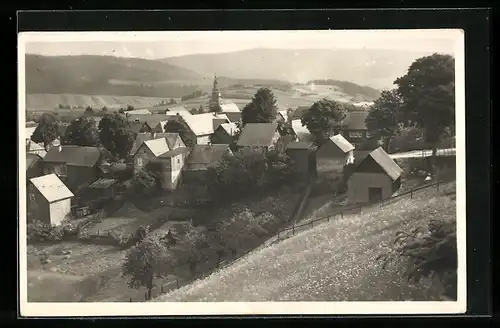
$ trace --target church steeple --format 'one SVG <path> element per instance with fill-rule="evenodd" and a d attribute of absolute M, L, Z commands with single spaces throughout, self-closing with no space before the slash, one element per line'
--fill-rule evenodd
<path fill-rule="evenodd" d="M 218 86 L 217 76 L 215 75 L 214 74 L 214 79 L 212 93 L 210 101 L 209 106 L 211 109 L 220 108 L 221 102 L 221 97 Z"/>

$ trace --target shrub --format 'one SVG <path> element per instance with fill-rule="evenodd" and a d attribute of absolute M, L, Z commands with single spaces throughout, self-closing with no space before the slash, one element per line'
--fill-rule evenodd
<path fill-rule="evenodd" d="M 27 238 L 28 242 L 38 242 L 57 241 L 61 241 L 72 236 L 77 236 L 79 228 L 75 225 L 68 222 L 64 222 L 60 225 L 56 226 L 36 220 L 34 220 L 27 225 Z"/>
<path fill-rule="evenodd" d="M 442 285 L 446 296 L 456 299 L 457 293 L 457 258 L 456 229 L 455 222 L 447 222 L 435 220 L 430 220 L 427 227 L 422 227 L 415 229 L 409 233 L 402 231 L 398 232 L 394 243 L 395 247 L 389 255 L 385 254 L 378 257 L 378 260 L 382 260 L 385 266 L 393 262 L 402 260 L 405 265 L 405 276 L 408 280 L 419 283 L 423 278 L 438 278 Z"/>
<path fill-rule="evenodd" d="M 115 240 L 117 246 L 125 248 L 129 246 L 132 246 L 132 244 L 136 244 L 135 240 L 137 240 L 133 234 L 125 232 L 121 230 L 113 230 L 109 232 L 109 236 Z"/>

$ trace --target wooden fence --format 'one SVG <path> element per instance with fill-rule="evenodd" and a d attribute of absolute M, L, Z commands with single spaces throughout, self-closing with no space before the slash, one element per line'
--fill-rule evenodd
<path fill-rule="evenodd" d="M 284 229 L 278 231 L 278 233 L 272 236 L 255 248 L 251 248 L 242 254 L 235 256 L 222 258 L 218 266 L 217 261 L 203 262 L 208 268 L 209 269 L 188 279 L 183 279 L 177 278 L 153 288 L 152 293 L 152 299 L 161 295 L 182 287 L 195 281 L 209 276 L 215 272 L 227 267 L 242 259 L 246 256 L 251 253 L 270 246 L 286 239 L 301 231 L 304 231 L 322 222 L 328 222 L 336 218 L 342 218 L 347 215 L 357 214 L 361 213 L 363 209 L 372 208 L 376 206 L 383 207 L 400 199 L 409 198 L 413 198 L 418 192 L 429 189 L 433 187 L 439 192 L 440 185 L 450 180 L 441 180 L 436 182 L 412 189 L 406 192 L 379 202 L 358 204 L 354 205 L 335 214 L 319 218 L 297 225 L 294 223 L 290 226 Z M 143 299 L 135 301 L 147 301 L 147 292 L 145 292 Z M 189 267 L 187 263 L 181 266 Z M 202 262 L 198 262 L 197 265 L 201 264 Z M 134 301 L 130 298 L 130 302 Z"/>

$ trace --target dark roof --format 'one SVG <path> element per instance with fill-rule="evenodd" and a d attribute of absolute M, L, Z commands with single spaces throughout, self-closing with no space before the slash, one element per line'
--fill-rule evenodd
<path fill-rule="evenodd" d="M 226 115 L 230 121 L 231 122 L 236 122 L 241 121 L 241 119 L 242 113 L 240 112 L 221 112 Z"/>
<path fill-rule="evenodd" d="M 189 153 L 190 149 L 186 147 L 180 147 L 173 150 L 168 151 L 158 156 L 158 158 L 170 158 L 181 154 L 185 154 Z"/>
<path fill-rule="evenodd" d="M 364 130 L 368 129 L 366 127 L 365 120 L 368 114 L 368 111 L 362 111 L 356 110 L 358 111 L 349 111 L 341 124 L 347 127 L 347 129 L 352 130 Z"/>
<path fill-rule="evenodd" d="M 372 158 L 386 173 L 393 181 L 397 180 L 400 177 L 403 170 L 398 166 L 390 156 L 386 153 L 382 147 L 379 147 L 367 155 L 358 165 L 361 165 L 362 162 L 368 158 Z"/>
<path fill-rule="evenodd" d="M 148 117 L 145 121 L 145 122 L 150 128 L 154 128 L 159 124 L 163 122 L 166 123 L 168 120 L 169 118 L 170 117 L 162 114 L 154 114 L 152 115 L 148 115 L 151 117 Z"/>
<path fill-rule="evenodd" d="M 130 155 L 132 156 L 135 155 L 135 154 L 144 141 L 151 140 L 152 138 L 152 137 L 151 133 L 137 133 L 137 135 L 133 145 L 130 151 Z"/>
<path fill-rule="evenodd" d="M 94 189 L 103 189 L 108 188 L 115 184 L 118 181 L 114 179 L 109 179 L 101 178 L 94 182 L 89 186 L 89 188 Z"/>
<path fill-rule="evenodd" d="M 171 150 L 174 147 L 175 143 L 179 137 L 179 134 L 177 133 L 163 132 L 165 133 L 155 133 L 154 137 L 154 139 L 152 134 L 148 132 L 146 133 L 138 133 L 135 140 L 131 150 L 130 153 L 131 156 L 135 155 L 135 154 L 144 141 L 146 141 L 156 139 L 165 138 L 168 146 Z"/>
<path fill-rule="evenodd" d="M 129 130 L 135 133 L 139 133 L 139 132 L 143 126 L 144 123 L 138 122 L 129 122 L 130 124 Z"/>
<path fill-rule="evenodd" d="M 266 147 L 271 145 L 273 137 L 277 131 L 278 125 L 277 123 L 249 123 L 244 126 L 237 143 L 238 146 L 248 146 L 253 147 L 266 146 Z"/>
<path fill-rule="evenodd" d="M 64 145 L 66 146 L 61 146 L 61 152 L 58 146 L 51 147 L 43 159 L 44 162 L 65 163 L 69 165 L 88 167 L 92 167 L 96 165 L 100 157 L 100 151 L 98 147 L 87 147 L 68 145 Z"/>
<path fill-rule="evenodd" d="M 312 106 L 299 106 L 293 111 L 291 119 L 293 120 L 297 119 L 301 119 L 303 114 Z"/>
<path fill-rule="evenodd" d="M 187 164 L 205 164 L 209 165 L 221 161 L 224 155 L 231 147 L 227 144 L 214 144 L 210 145 L 195 145 L 192 149 L 191 153 L 187 161 Z"/>
<path fill-rule="evenodd" d="M 31 153 L 26 153 L 26 170 L 27 170 L 38 161 L 42 160 L 41 156 L 37 155 L 39 154 Z"/>
<path fill-rule="evenodd" d="M 290 149 L 311 149 L 315 147 L 313 142 L 309 142 L 299 141 L 297 142 L 290 142 L 287 146 L 287 150 Z"/>

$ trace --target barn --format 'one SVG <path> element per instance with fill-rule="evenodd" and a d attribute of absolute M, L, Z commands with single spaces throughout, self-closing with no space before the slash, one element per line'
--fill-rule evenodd
<path fill-rule="evenodd" d="M 316 147 L 313 142 L 308 142 L 300 141 L 298 142 L 290 142 L 286 147 L 286 153 L 292 160 L 294 164 L 297 173 L 301 179 L 307 179 L 312 176 L 312 177 L 316 176 L 316 157 L 315 155 Z"/>
<path fill-rule="evenodd" d="M 355 148 L 351 143 L 349 143 L 342 135 L 338 134 L 331 137 L 324 142 L 318 149 L 316 153 L 317 170 L 318 174 L 329 173 L 342 173 L 345 165 L 353 162 L 354 160 L 353 152 Z"/>
<path fill-rule="evenodd" d="M 401 187 L 401 175 L 403 171 L 383 149 L 381 146 L 371 152 L 361 161 L 357 164 L 352 173 L 348 179 L 348 202 L 353 203 L 376 202 L 390 197 Z"/>
<path fill-rule="evenodd" d="M 30 184 L 28 187 L 28 207 L 28 213 L 31 213 L 33 217 L 40 221 L 54 225 L 58 225 L 65 219 L 71 216 L 71 200 L 74 196 L 73 194 L 55 174 L 46 175 L 30 179 Z"/>

